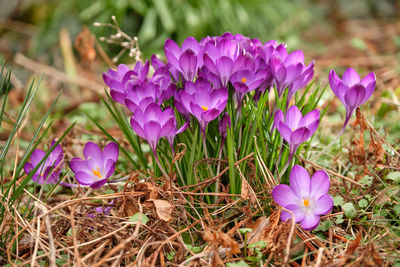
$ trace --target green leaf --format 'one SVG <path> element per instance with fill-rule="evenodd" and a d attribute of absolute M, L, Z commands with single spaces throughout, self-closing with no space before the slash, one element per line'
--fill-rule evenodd
<path fill-rule="evenodd" d="M 363 177 L 359 182 L 360 183 L 367 186 L 371 186 L 373 181 L 373 177 L 367 175 Z"/>
<path fill-rule="evenodd" d="M 400 204 L 396 204 L 393 208 L 393 212 L 394 211 L 396 215 L 400 215 Z"/>
<path fill-rule="evenodd" d="M 249 265 L 243 261 L 241 259 L 241 261 L 234 263 L 228 263 L 227 262 L 226 267 L 249 267 Z"/>
<path fill-rule="evenodd" d="M 335 206 L 340 206 L 344 204 L 344 200 L 343 197 L 342 197 L 339 195 L 333 197 L 334 205 Z"/>
<path fill-rule="evenodd" d="M 400 183 L 400 172 L 393 172 L 389 173 L 386 177 L 386 179 L 388 179 L 392 180 L 396 183 Z"/>
<path fill-rule="evenodd" d="M 267 242 L 263 240 L 261 240 L 250 244 L 248 247 L 252 249 L 256 249 L 257 248 L 261 250 L 264 250 L 262 249 L 266 248 L 267 244 Z"/>
<path fill-rule="evenodd" d="M 250 228 L 240 228 L 239 231 L 241 234 L 245 234 L 250 233 L 254 230 Z"/>
<path fill-rule="evenodd" d="M 358 201 L 358 206 L 361 208 L 366 208 L 368 205 L 368 201 L 366 199 L 362 199 Z"/>
<path fill-rule="evenodd" d="M 172 261 L 176 253 L 175 251 L 170 251 L 172 252 L 167 253 L 167 255 L 166 255 L 168 260 L 171 261 Z"/>
<path fill-rule="evenodd" d="M 141 223 L 145 225 L 146 225 L 148 221 L 149 223 L 149 218 L 144 214 L 140 212 L 139 212 L 135 214 L 129 218 L 129 221 L 135 222 L 139 222 L 140 219 L 141 221 Z"/>
<path fill-rule="evenodd" d="M 344 212 L 346 217 L 350 219 L 353 219 L 356 215 L 356 210 L 353 204 L 351 203 L 346 203 L 342 205 L 342 208 Z"/>
<path fill-rule="evenodd" d="M 337 215 L 336 218 L 335 222 L 336 224 L 340 224 L 344 222 L 343 215 Z"/>

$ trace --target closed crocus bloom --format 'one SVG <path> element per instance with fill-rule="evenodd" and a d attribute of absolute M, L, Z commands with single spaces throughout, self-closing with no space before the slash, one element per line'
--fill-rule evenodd
<path fill-rule="evenodd" d="M 375 89 L 376 81 L 375 74 L 372 72 L 365 77 L 361 80 L 359 76 L 355 70 L 349 67 L 344 73 L 341 80 L 334 70 L 331 70 L 329 76 L 330 87 L 334 93 L 344 105 L 346 109 L 346 118 L 342 130 L 346 127 L 355 109 L 367 101 L 371 96 Z"/>
<path fill-rule="evenodd" d="M 173 109 L 169 107 L 163 111 L 156 103 L 152 103 L 143 108 L 138 108 L 135 110 L 131 119 L 131 125 L 136 134 L 142 138 L 147 140 L 155 156 L 158 142 L 162 137 L 170 136 L 176 134 L 176 123 L 175 114 Z"/>
<path fill-rule="evenodd" d="M 221 135 L 222 141 L 222 143 L 221 148 L 223 144 L 225 139 L 227 138 L 227 132 L 231 127 L 231 119 L 228 112 L 225 112 L 222 117 L 222 118 L 219 123 L 219 130 Z"/>
<path fill-rule="evenodd" d="M 195 117 L 196 117 L 199 122 L 202 131 L 204 135 L 209 122 L 215 119 L 221 114 L 225 107 L 227 102 L 228 94 L 228 90 L 225 88 L 213 89 L 210 82 L 204 80 L 200 78 L 194 83 L 188 82 L 185 85 L 185 89 L 179 92 L 180 94 L 180 99 L 181 103 L 187 111 Z"/>
<path fill-rule="evenodd" d="M 243 51 L 239 47 L 239 46 L 234 40 L 227 38 L 221 38 L 216 41 L 210 41 L 204 45 L 204 64 L 210 72 L 217 76 L 220 80 L 223 87 L 227 87 L 229 81 L 232 75 L 238 71 L 242 69 L 247 68 L 253 69 L 254 62 L 253 62 L 251 57 L 244 55 Z"/>
<path fill-rule="evenodd" d="M 49 155 L 45 161 L 41 164 L 33 175 L 31 179 L 39 184 L 55 184 L 59 181 L 61 169 L 60 168 L 63 158 L 63 152 L 62 148 L 60 144 L 58 144 Z M 29 161 L 24 166 L 24 170 L 27 175 L 40 163 L 40 161 L 44 158 L 46 154 L 43 150 L 35 149 L 32 153 Z M 55 141 L 51 142 L 51 147 L 54 145 Z"/>
<path fill-rule="evenodd" d="M 71 159 L 70 164 L 71 170 L 75 173 L 75 177 L 79 184 L 85 186 L 89 186 L 94 189 L 98 188 L 104 185 L 114 172 L 116 163 L 119 153 L 118 145 L 114 142 L 110 142 L 102 151 L 98 145 L 92 142 L 88 142 L 85 146 L 83 151 L 84 159 L 79 158 L 75 158 Z"/>
<path fill-rule="evenodd" d="M 161 97 L 161 92 L 158 84 L 155 84 L 151 82 L 149 82 L 149 83 L 143 86 L 136 86 L 131 89 L 126 93 L 125 104 L 130 111 L 134 112 L 140 104 L 143 108 L 144 102 L 145 102 L 149 104 L 152 103 L 157 103 L 159 98 Z M 158 102 L 162 104 L 162 101 Z M 146 104 L 144 107 L 147 106 Z"/>
<path fill-rule="evenodd" d="M 305 230 L 312 230 L 316 228 L 320 221 L 320 216 L 328 214 L 333 209 L 333 199 L 328 193 L 330 185 L 329 176 L 325 171 L 321 170 L 315 172 L 311 179 L 307 171 L 302 167 L 298 165 L 294 165 L 290 174 L 290 186 L 283 184 L 276 186 L 272 191 L 272 196 L 278 204 L 287 210 L 291 211 L 294 215 L 295 222 L 300 224 L 301 227 Z M 286 221 L 291 220 L 293 216 L 290 212 L 283 210 L 281 214 L 281 220 Z"/>
<path fill-rule="evenodd" d="M 275 114 L 274 121 L 275 126 L 283 138 L 289 145 L 290 150 L 289 161 L 290 162 L 300 144 L 308 140 L 315 132 L 319 126 L 320 116 L 318 109 L 311 111 L 303 117 L 299 109 L 295 106 L 291 106 L 288 110 L 285 117 L 282 111 L 278 109 Z"/>
<path fill-rule="evenodd" d="M 312 77 L 311 72 L 313 75 L 314 62 L 311 63 L 306 67 L 304 63 L 304 55 L 302 51 L 298 50 L 288 54 L 287 53 L 283 46 L 278 46 L 274 52 L 273 56 L 270 60 L 271 73 L 272 73 L 279 97 L 281 96 L 286 88 L 289 87 L 290 98 L 292 97 L 297 90 L 304 86 L 310 81 Z"/>
<path fill-rule="evenodd" d="M 125 64 L 119 64 L 117 71 L 109 69 L 107 73 L 103 73 L 103 79 L 105 83 L 110 89 L 110 94 L 113 100 L 121 104 L 125 105 L 125 95 L 128 90 L 132 85 L 130 81 L 130 76 L 134 74 L 134 71 L 130 69 Z"/>
<path fill-rule="evenodd" d="M 203 65 L 202 54 L 202 50 L 199 44 L 196 39 L 192 37 L 188 37 L 183 43 L 181 48 L 173 41 L 170 39 L 166 40 L 164 48 L 166 57 L 171 65 L 171 67 L 181 73 L 185 81 L 193 81 L 197 74 L 198 69 Z M 179 77 L 173 77 L 177 80 Z"/>

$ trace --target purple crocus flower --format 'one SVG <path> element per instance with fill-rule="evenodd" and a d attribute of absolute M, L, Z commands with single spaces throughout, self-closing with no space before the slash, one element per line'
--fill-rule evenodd
<path fill-rule="evenodd" d="M 60 144 L 58 144 L 49 155 L 46 160 L 42 163 L 33 175 L 31 179 L 39 184 L 55 184 L 59 181 L 61 169 L 61 166 L 63 158 L 63 152 L 62 148 Z M 32 153 L 29 161 L 24 166 L 24 170 L 27 175 L 40 163 L 40 161 L 44 158 L 46 154 L 43 150 L 35 149 Z M 55 141 L 52 140 L 51 147 L 54 145 Z"/>
<path fill-rule="evenodd" d="M 199 122 L 201 130 L 205 134 L 208 123 L 216 118 L 221 114 L 225 107 L 227 102 L 228 94 L 228 90 L 225 88 L 213 89 L 210 82 L 203 80 L 205 79 L 198 78 L 195 83 L 189 82 L 185 83 L 185 89 L 179 92 L 179 98 L 181 102 L 185 109 L 195 117 L 196 117 Z"/>
<path fill-rule="evenodd" d="M 110 94 L 113 100 L 121 104 L 125 105 L 125 101 L 126 95 L 132 88 L 139 87 L 144 87 L 148 81 L 149 63 L 146 59 L 145 65 L 140 62 L 137 62 L 133 70 L 130 70 L 126 65 L 122 64 L 119 65 L 117 71 L 109 70 L 108 73 L 103 73 L 103 79 L 106 85 L 110 87 Z"/>
<path fill-rule="evenodd" d="M 160 107 L 156 103 L 152 103 L 143 108 L 138 108 L 135 110 L 131 119 L 131 124 L 132 128 L 136 133 L 140 137 L 147 140 L 155 156 L 157 155 L 156 151 L 158 142 L 162 137 L 170 136 L 176 134 L 176 121 L 175 114 L 173 109 L 169 107 L 162 111 Z"/>
<path fill-rule="evenodd" d="M 119 64 L 117 71 L 110 69 L 107 73 L 103 73 L 103 79 L 105 83 L 110 89 L 110 94 L 113 100 L 121 104 L 125 105 L 125 97 L 126 93 L 131 86 L 130 80 L 130 76 L 134 74 L 134 71 L 130 69 L 125 64 Z"/>
<path fill-rule="evenodd" d="M 290 98 L 292 97 L 296 91 L 305 86 L 311 79 L 313 75 L 314 63 L 315 62 L 311 62 L 307 67 L 304 64 L 304 55 L 302 51 L 298 50 L 289 54 L 288 55 L 286 49 L 282 46 L 275 48 L 274 57 L 270 59 L 270 64 L 271 70 L 278 93 L 279 97 L 281 97 L 285 89 L 289 87 Z M 288 103 L 290 100 L 289 95 L 288 97 Z M 296 80 L 300 80 L 296 82 Z"/>
<path fill-rule="evenodd" d="M 128 108 L 130 111 L 134 112 L 139 105 L 144 109 L 147 105 L 147 104 L 154 103 L 162 103 L 162 101 L 157 101 L 159 100 L 161 96 L 161 92 L 159 89 L 159 85 L 150 82 L 145 85 L 141 86 L 136 86 L 134 87 L 126 93 L 125 104 Z M 143 103 L 148 103 L 146 104 Z"/>
<path fill-rule="evenodd" d="M 272 191 L 272 195 L 274 199 L 279 205 L 293 213 L 295 218 L 295 222 L 300 224 L 303 229 L 309 231 L 315 229 L 318 225 L 320 221 L 320 216 L 328 214 L 333 209 L 333 199 L 328 193 L 330 185 L 329 176 L 325 171 L 321 170 L 315 172 L 311 179 L 307 171 L 302 167 L 298 165 L 294 165 L 290 174 L 290 186 L 283 184 L 277 185 Z M 281 213 L 281 220 L 285 222 L 293 218 L 290 212 L 283 210 Z"/>
<path fill-rule="evenodd" d="M 238 44 L 233 40 L 229 38 L 220 38 L 215 41 L 211 40 L 205 44 L 204 51 L 204 64 L 210 72 L 211 72 L 219 78 L 223 87 L 227 87 L 230 77 L 240 69 L 248 68 L 253 64 L 252 59 L 249 55 L 244 55 Z"/>
<path fill-rule="evenodd" d="M 303 117 L 299 109 L 295 106 L 291 106 L 288 110 L 285 117 L 282 111 L 278 109 L 275 114 L 274 118 L 274 122 L 275 126 L 283 138 L 289 145 L 290 152 L 289 155 L 289 162 L 290 162 L 300 144 L 304 142 L 310 138 L 315 132 L 319 126 L 320 116 L 318 109 L 311 111 Z"/>
<path fill-rule="evenodd" d="M 197 74 L 198 69 L 203 65 L 202 54 L 202 50 L 199 44 L 196 39 L 192 37 L 188 37 L 183 43 L 181 48 L 173 41 L 171 39 L 167 39 L 164 46 L 166 58 L 167 58 L 173 69 L 179 71 L 182 75 L 185 81 L 193 81 Z M 177 77 L 173 77 L 176 81 L 180 78 Z M 172 75 L 174 72 L 172 70 Z"/>
<path fill-rule="evenodd" d="M 367 101 L 370 97 L 374 91 L 376 83 L 376 78 L 373 72 L 370 73 L 361 80 L 359 76 L 355 70 L 349 67 L 344 73 L 341 80 L 336 73 L 332 70 L 330 71 L 329 78 L 330 85 L 334 93 L 345 106 L 346 110 L 346 118 L 342 130 L 346 127 L 355 109 Z"/>
<path fill-rule="evenodd" d="M 116 163 L 119 153 L 118 145 L 114 142 L 110 142 L 102 151 L 98 145 L 92 142 L 88 142 L 85 146 L 83 152 L 85 159 L 77 158 L 71 159 L 70 166 L 71 169 L 75 174 L 76 179 L 78 183 L 84 186 L 89 186 L 94 189 L 98 188 L 102 186 L 106 183 L 108 179 L 114 172 Z"/>

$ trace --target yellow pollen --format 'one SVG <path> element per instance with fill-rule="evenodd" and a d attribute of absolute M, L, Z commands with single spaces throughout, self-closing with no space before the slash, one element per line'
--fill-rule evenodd
<path fill-rule="evenodd" d="M 96 172 L 93 168 L 92 170 L 93 174 L 99 178 L 102 179 L 102 176 L 101 175 L 98 167 L 96 167 Z"/>
<path fill-rule="evenodd" d="M 304 206 L 308 207 L 310 203 L 309 202 L 309 198 L 307 198 L 303 200 L 303 202 Z"/>
<path fill-rule="evenodd" d="M 247 81 L 247 80 L 244 76 L 241 80 L 242 83 L 246 83 Z"/>
<path fill-rule="evenodd" d="M 209 109 L 207 108 L 209 107 L 205 106 L 200 107 L 204 110 L 202 111 L 207 111 Z"/>

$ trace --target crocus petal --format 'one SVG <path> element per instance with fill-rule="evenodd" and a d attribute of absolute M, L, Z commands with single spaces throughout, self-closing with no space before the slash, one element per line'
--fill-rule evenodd
<path fill-rule="evenodd" d="M 29 173 L 33 168 L 32 164 L 29 162 L 27 162 L 24 166 L 24 170 L 26 174 L 30 174 Z"/>
<path fill-rule="evenodd" d="M 88 174 L 89 173 L 78 171 L 80 172 L 75 173 L 75 177 L 79 184 L 86 185 L 90 185 L 95 182 L 99 180 L 92 175 Z"/>
<path fill-rule="evenodd" d="M 293 133 L 293 132 L 285 123 L 281 122 L 277 123 L 279 124 L 275 124 L 277 128 L 283 139 L 289 143 L 291 142 L 291 136 Z"/>
<path fill-rule="evenodd" d="M 297 223 L 303 220 L 305 216 L 303 209 L 296 205 L 288 205 L 290 206 L 286 206 L 285 209 L 289 210 L 293 213 L 295 218 L 295 222 Z M 282 210 L 281 215 L 281 220 L 285 222 L 289 220 L 293 219 L 293 215 L 289 212 L 284 210 Z"/>
<path fill-rule="evenodd" d="M 358 83 L 360 83 L 360 78 L 358 74 L 354 69 L 350 68 L 348 68 L 344 73 L 342 79 L 343 82 L 350 87 Z"/>
<path fill-rule="evenodd" d="M 117 161 L 119 153 L 118 145 L 116 143 L 112 142 L 108 143 L 110 144 L 107 144 L 105 148 L 104 147 L 103 156 L 105 161 L 111 159 L 115 162 Z"/>
<path fill-rule="evenodd" d="M 300 144 L 309 139 L 311 135 L 309 129 L 305 127 L 301 127 L 301 128 L 295 130 L 291 136 L 290 137 L 290 143 L 293 144 Z"/>
<path fill-rule="evenodd" d="M 164 46 L 165 54 L 168 61 L 172 66 L 178 69 L 179 68 L 179 64 L 178 59 L 181 53 L 181 49 L 179 47 L 173 40 L 169 39 L 167 39 Z"/>
<path fill-rule="evenodd" d="M 361 105 L 365 97 L 366 93 L 365 87 L 364 86 L 360 84 L 357 84 L 348 89 L 345 95 L 345 100 L 347 105 L 347 109 L 352 110 Z"/>
<path fill-rule="evenodd" d="M 75 173 L 82 172 L 90 173 L 91 170 L 88 167 L 86 161 L 83 160 L 79 158 L 72 158 L 69 165 L 70 165 L 71 170 Z"/>
<path fill-rule="evenodd" d="M 307 171 L 302 167 L 298 165 L 295 165 L 292 169 L 292 170 L 289 177 L 290 181 L 290 187 L 295 195 L 302 200 L 309 198 L 310 194 L 311 184 L 309 175 Z"/>
<path fill-rule="evenodd" d="M 135 133 L 140 137 L 146 139 L 146 135 L 141 125 L 136 121 L 134 117 L 131 117 L 130 124 L 131 122 L 131 126 Z"/>
<path fill-rule="evenodd" d="M 315 127 L 315 122 L 318 122 L 317 127 L 318 127 L 320 115 L 320 113 L 319 109 L 314 109 L 316 110 L 311 111 L 303 117 L 300 121 L 299 126 L 305 126 L 310 129 L 310 131 L 314 132 L 317 129 L 311 129 Z M 311 128 L 310 125 L 313 125 Z"/>
<path fill-rule="evenodd" d="M 90 185 L 91 188 L 94 189 L 100 188 L 102 186 L 107 182 L 107 178 L 100 180 L 95 182 Z"/>
<path fill-rule="evenodd" d="M 219 75 L 220 76 L 223 87 L 226 87 L 228 83 L 229 78 L 232 73 L 233 62 L 232 59 L 226 56 L 222 56 L 217 62 L 217 67 Z"/>
<path fill-rule="evenodd" d="M 106 177 L 107 178 L 111 177 L 115 170 L 116 162 L 114 160 L 110 159 L 108 159 L 105 165 L 105 169 Z"/>
<path fill-rule="evenodd" d="M 370 97 L 374 91 L 376 83 L 376 78 L 374 73 L 372 72 L 371 71 L 361 82 L 361 83 L 366 89 L 366 94 L 363 101 L 362 100 L 362 104 L 366 102 Z"/>
<path fill-rule="evenodd" d="M 323 170 L 318 170 L 320 171 L 315 172 L 311 179 L 311 188 L 310 199 L 314 199 L 316 200 L 322 196 L 328 193 L 330 183 L 328 174 Z"/>
<path fill-rule="evenodd" d="M 298 108 L 296 108 L 298 107 L 294 105 L 288 108 L 290 109 L 287 110 L 286 119 L 286 123 L 293 131 L 298 128 L 299 123 L 302 118 L 302 114 Z"/>
<path fill-rule="evenodd" d="M 88 165 L 89 169 L 93 169 L 100 168 L 101 165 L 102 167 L 104 163 L 103 154 L 101 150 L 98 145 L 92 142 L 88 142 L 85 146 L 83 153 Z"/>
<path fill-rule="evenodd" d="M 275 186 L 273 190 L 272 191 L 272 196 L 276 203 L 277 202 L 280 206 L 285 207 L 291 205 L 296 205 L 302 201 L 294 194 L 292 190 L 288 185 L 284 184 L 280 184 L 280 185 Z"/>
<path fill-rule="evenodd" d="M 157 150 L 156 149 L 159 138 L 159 134 L 161 129 L 160 124 L 154 121 L 150 121 L 144 125 L 144 131 L 146 135 L 146 138 L 149 144 L 153 151 Z"/>
<path fill-rule="evenodd" d="M 34 167 L 36 167 L 43 158 L 45 157 L 46 153 L 43 151 L 39 149 L 35 149 L 31 155 L 31 162 Z"/>
<path fill-rule="evenodd" d="M 306 214 L 304 218 L 300 223 L 301 227 L 305 230 L 308 231 L 310 231 L 316 228 L 318 225 L 320 221 L 320 217 L 315 215 L 311 213 L 312 214 Z"/>
<path fill-rule="evenodd" d="M 300 62 L 304 62 L 304 54 L 302 50 L 296 50 L 289 54 L 285 60 L 285 65 L 292 65 L 296 64 Z"/>
<path fill-rule="evenodd" d="M 204 64 L 209 71 L 216 75 L 218 75 L 218 70 L 215 64 L 211 58 L 208 54 L 207 52 L 206 54 L 204 54 L 203 58 Z"/>
<path fill-rule="evenodd" d="M 197 57 L 195 53 L 191 50 L 186 50 L 181 56 L 179 59 L 179 64 L 181 69 L 183 73 L 183 75 L 186 81 L 193 81 L 195 76 L 197 72 Z"/>
<path fill-rule="evenodd" d="M 330 195 L 326 194 L 317 199 L 314 206 L 313 207 L 313 211 L 314 215 L 325 215 L 329 213 L 332 210 L 333 206 L 333 199 Z"/>

